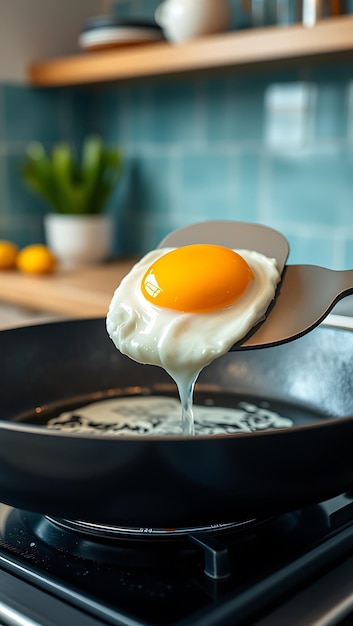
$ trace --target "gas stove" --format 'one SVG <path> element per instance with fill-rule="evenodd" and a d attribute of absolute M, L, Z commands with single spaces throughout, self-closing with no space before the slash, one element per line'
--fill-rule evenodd
<path fill-rule="evenodd" d="M 330 625 L 352 623 L 344 620 L 353 608 L 353 586 L 351 582 L 353 570 L 353 495 L 342 494 L 322 503 L 271 518 L 249 520 L 216 526 L 178 529 L 119 528 L 53 518 L 0 505 L 0 624 L 16 626 L 99 626 L 107 625 L 126 626 L 264 626 L 310 624 Z"/>

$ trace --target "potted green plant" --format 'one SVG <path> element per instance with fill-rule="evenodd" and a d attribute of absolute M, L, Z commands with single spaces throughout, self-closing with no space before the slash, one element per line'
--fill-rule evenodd
<path fill-rule="evenodd" d="M 22 179 L 27 187 L 42 198 L 49 208 L 49 212 L 44 216 L 44 228 L 47 243 L 62 264 L 73 265 L 99 262 L 108 258 L 111 252 L 113 227 L 111 221 L 112 216 L 105 212 L 107 202 L 120 179 L 122 166 L 121 154 L 119 149 L 106 146 L 99 136 L 93 135 L 84 139 L 80 159 L 69 143 L 57 143 L 49 154 L 41 143 L 35 142 L 28 145 L 26 159 L 21 168 Z"/>

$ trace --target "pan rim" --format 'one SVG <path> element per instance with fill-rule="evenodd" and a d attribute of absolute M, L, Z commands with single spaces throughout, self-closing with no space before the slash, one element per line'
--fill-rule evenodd
<path fill-rule="evenodd" d="M 21 434 L 34 435 L 44 437 L 57 437 L 67 440 L 76 439 L 92 441 L 124 442 L 147 445 L 163 442 L 171 444 L 202 441 L 226 440 L 233 441 L 237 438 L 248 438 L 272 436 L 284 436 L 291 433 L 297 433 L 326 428 L 331 428 L 339 422 L 353 422 L 353 414 L 337 416 L 329 416 L 316 423 L 311 423 L 282 428 L 270 429 L 266 431 L 254 431 L 250 433 L 245 433 L 202 435 L 193 436 L 189 435 L 151 435 L 147 437 L 132 435 L 124 435 L 124 437 L 114 434 L 105 434 L 104 437 L 96 433 L 78 432 L 70 432 L 48 428 L 40 425 L 16 421 L 0 419 L 0 431 L 20 432 Z M 318 327 L 324 327 L 353 333 L 353 317 L 330 314 Z M 93 318 L 56 320 L 34 325 L 39 327 L 71 323 L 75 324 L 84 321 L 91 322 L 96 319 L 102 321 L 102 317 Z M 29 326 L 23 326 L 4 328 L 1 332 L 25 331 Z"/>
<path fill-rule="evenodd" d="M 39 435 L 43 437 L 59 437 L 66 440 L 77 439 L 81 439 L 87 441 L 106 441 L 138 443 L 143 445 L 164 442 L 186 442 L 224 440 L 232 440 L 240 438 L 248 438 L 272 436 L 283 436 L 292 433 L 304 432 L 337 426 L 338 422 L 353 423 L 353 415 L 344 415 L 331 417 L 327 415 L 320 421 L 313 423 L 294 425 L 290 427 L 275 428 L 264 431 L 242 432 L 231 434 L 227 434 L 199 435 L 195 436 L 179 434 L 163 435 L 151 435 L 144 437 L 140 435 L 127 435 L 121 436 L 111 433 L 103 436 L 95 433 L 81 432 L 69 432 L 44 426 L 17 421 L 12 421 L 0 420 L 0 431 L 7 431 L 18 432 L 29 435 Z"/>
<path fill-rule="evenodd" d="M 33 424 L 0 420 L 0 431 L 11 431 L 31 435 L 40 435 L 44 437 L 51 436 L 70 440 L 72 439 L 97 440 L 101 442 L 105 441 L 126 442 L 144 444 L 160 442 L 185 442 L 224 440 L 232 440 L 240 438 L 248 438 L 272 436 L 283 436 L 290 433 L 334 427 L 338 422 L 353 423 L 353 415 L 344 415 L 325 419 L 317 423 L 304 424 L 300 425 L 282 428 L 270 429 L 266 431 L 254 431 L 250 433 L 222 434 L 190 436 L 192 435 L 149 435 L 148 437 L 128 435 L 121 436 L 112 434 L 107 434 L 103 436 L 94 433 L 76 432 L 65 432 L 58 429 L 56 430 Z"/>

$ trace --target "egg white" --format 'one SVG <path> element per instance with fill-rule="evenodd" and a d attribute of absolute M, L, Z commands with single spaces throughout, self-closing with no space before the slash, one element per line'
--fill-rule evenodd
<path fill-rule="evenodd" d="M 274 296 L 280 277 L 276 260 L 254 251 L 244 250 L 235 250 L 247 261 L 253 272 L 254 277 L 241 297 L 224 308 L 201 313 L 186 313 L 156 306 L 146 300 L 141 290 L 141 282 L 147 269 L 160 257 L 175 248 L 164 248 L 150 251 L 135 265 L 117 288 L 110 304 L 106 322 L 108 334 L 120 352 L 140 363 L 161 366 L 175 380 L 180 390 L 188 389 L 203 368 L 228 351 L 234 344 L 242 339 L 264 316 Z"/>

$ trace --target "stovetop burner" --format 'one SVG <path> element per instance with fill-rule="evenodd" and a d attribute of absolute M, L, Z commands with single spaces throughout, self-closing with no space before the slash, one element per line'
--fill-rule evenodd
<path fill-rule="evenodd" d="M 326 502 L 266 520 L 250 520 L 240 524 L 234 523 L 213 527 L 185 528 L 176 532 L 166 528 L 146 537 L 145 529 L 135 535 L 135 529 L 120 529 L 83 522 L 55 519 L 38 514 L 21 511 L 0 504 L 0 576 L 14 574 L 13 582 L 21 580 L 64 604 L 82 612 L 82 619 L 67 621 L 78 626 L 103 626 L 239 626 L 254 624 L 271 608 L 321 575 L 353 549 L 353 497 L 342 495 Z M 33 616 L 34 606 L 28 606 L 29 614 Z M 43 611 L 45 606 L 41 601 L 38 610 Z"/>
<path fill-rule="evenodd" d="M 62 528 L 93 536 L 116 539 L 122 538 L 149 539 L 147 537 L 172 539 L 186 537 L 191 534 L 202 532 L 214 533 L 240 530 L 260 522 L 255 518 L 238 522 L 222 523 L 200 526 L 193 526 L 181 528 L 121 527 L 116 526 L 99 524 L 80 520 L 71 520 L 60 518 L 54 518 L 50 516 L 45 516 L 50 522 Z"/>
<path fill-rule="evenodd" d="M 82 521 L 53 518 L 49 516 L 34 516 L 27 513 L 23 514 L 29 522 L 34 535 L 47 547 L 95 562 L 111 563 L 122 566 L 157 570 L 156 568 L 179 571 L 183 571 L 195 562 L 195 554 L 198 569 L 202 564 L 205 575 L 214 580 L 229 578 L 232 573 L 227 543 L 238 541 L 238 536 L 261 524 L 269 523 L 269 520 L 259 520 L 253 519 L 239 522 L 175 529 L 125 528 Z"/>

